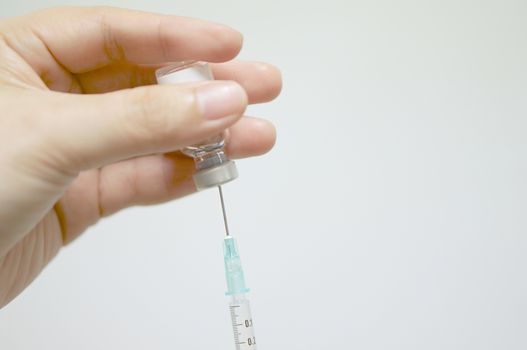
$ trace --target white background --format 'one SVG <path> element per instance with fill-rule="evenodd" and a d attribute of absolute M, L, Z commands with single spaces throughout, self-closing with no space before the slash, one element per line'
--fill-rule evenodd
<path fill-rule="evenodd" d="M 272 155 L 238 162 L 241 178 L 224 189 L 233 233 L 237 234 L 250 288 L 259 350 L 314 349 L 527 349 L 527 1 L 507 1 L 285 1 L 125 0 L 105 2 L 114 5 L 203 18 L 231 25 L 245 34 L 245 46 L 240 58 L 273 62 L 283 70 L 284 94 L 272 105 L 251 107 L 250 113 L 270 117 L 278 126 L 279 140 Z M 0 312 L 0 350 L 140 349 L 234 349 L 224 290 L 221 243 L 223 230 L 217 193 L 207 192 L 161 206 L 129 209 L 100 223 L 63 251 L 30 287 Z M 40 7 L 58 4 L 54 1 L 2 1 L 2 16 L 19 15 Z"/>

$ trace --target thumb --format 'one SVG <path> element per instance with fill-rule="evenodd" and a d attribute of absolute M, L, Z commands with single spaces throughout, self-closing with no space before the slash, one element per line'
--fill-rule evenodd
<path fill-rule="evenodd" d="M 59 95 L 60 102 L 58 110 L 48 121 L 53 124 L 52 131 L 45 133 L 54 154 L 53 159 L 58 160 L 60 169 L 75 172 L 97 167 L 120 160 L 142 155 L 172 151 L 199 142 L 220 132 L 236 122 L 243 114 L 248 102 L 245 90 L 237 83 L 230 81 L 212 81 L 199 83 L 168 86 L 148 86 L 97 95 Z"/>

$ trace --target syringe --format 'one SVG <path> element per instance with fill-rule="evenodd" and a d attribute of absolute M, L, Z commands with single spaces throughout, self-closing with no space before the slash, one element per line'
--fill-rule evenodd
<path fill-rule="evenodd" d="M 256 350 L 256 339 L 254 333 L 253 321 L 250 309 L 250 304 L 246 294 L 250 291 L 245 284 L 245 280 L 237 245 L 235 239 L 230 235 L 228 227 L 222 188 L 218 185 L 226 233 L 224 240 L 224 256 L 225 272 L 227 284 L 227 290 L 226 294 L 229 298 L 229 308 L 234 336 L 235 346 L 236 350 Z"/>

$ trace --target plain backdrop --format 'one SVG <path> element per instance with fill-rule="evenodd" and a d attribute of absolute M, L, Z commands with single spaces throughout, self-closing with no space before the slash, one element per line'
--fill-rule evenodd
<path fill-rule="evenodd" d="M 259 350 L 320 349 L 508 349 L 527 349 L 527 4 L 526 0 L 348 1 L 151 0 L 105 1 L 105 4 L 202 18 L 231 25 L 245 34 L 245 45 L 240 58 L 272 62 L 283 70 L 284 88 L 281 97 L 273 104 L 250 107 L 249 114 L 269 117 L 277 125 L 279 136 L 275 151 L 264 157 L 239 161 L 240 178 L 224 188 L 232 231 L 238 238 L 251 295 Z M 213 190 L 163 205 L 129 209 L 104 220 L 63 251 L 22 295 L 0 311 L 0 346 L 1 350 L 196 349 L 234 349 L 226 300 L 221 246 L 223 231 L 218 196 Z M 1 16 L 9 17 L 61 3 L 57 1 L 2 1 Z M 95 1 L 67 1 L 71 4 L 95 5 Z"/>

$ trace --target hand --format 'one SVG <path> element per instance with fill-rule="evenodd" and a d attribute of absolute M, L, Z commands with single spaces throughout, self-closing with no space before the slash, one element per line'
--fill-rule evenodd
<path fill-rule="evenodd" d="M 236 56 L 242 45 L 242 35 L 228 27 L 199 20 L 111 8 L 58 8 L 0 22 L 0 199 L 0 307 L 5 305 L 24 289 L 60 249 L 101 218 L 129 206 L 160 203 L 194 192 L 191 176 L 194 171 L 193 161 L 175 150 L 196 143 L 229 128 L 227 152 L 234 158 L 263 154 L 274 145 L 275 129 L 268 121 L 243 116 L 247 104 L 270 101 L 279 94 L 281 86 L 280 74 L 276 68 L 262 63 L 228 61 Z M 155 86 L 154 70 L 166 62 L 197 60 L 212 62 L 215 77 L 221 81 L 186 84 L 175 86 Z"/>

